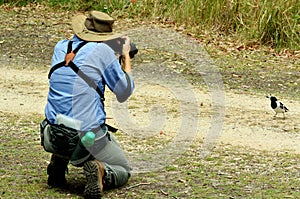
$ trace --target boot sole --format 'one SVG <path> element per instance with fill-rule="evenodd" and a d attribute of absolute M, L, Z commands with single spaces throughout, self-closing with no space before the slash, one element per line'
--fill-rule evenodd
<path fill-rule="evenodd" d="M 86 176 L 87 180 L 87 185 L 86 183 L 84 194 L 86 199 L 87 198 L 91 199 L 94 198 L 101 198 L 101 197 L 103 194 L 103 185 L 102 181 L 103 171 L 104 173 L 102 164 L 95 161 L 90 161 L 84 164 L 84 172 Z"/>

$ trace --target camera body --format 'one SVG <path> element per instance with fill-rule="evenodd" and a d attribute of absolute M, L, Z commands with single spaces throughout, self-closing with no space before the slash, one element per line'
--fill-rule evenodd
<path fill-rule="evenodd" d="M 130 53 L 129 51 L 130 58 L 134 58 L 134 57 L 138 52 L 138 50 L 135 44 L 134 43 L 130 43 Z M 125 40 L 121 38 L 118 38 L 120 43 L 121 47 L 120 55 L 122 55 L 122 47 L 125 42 Z"/>
<path fill-rule="evenodd" d="M 116 54 L 120 55 L 120 61 L 122 57 L 122 48 L 125 42 L 126 41 L 122 38 L 116 38 L 118 39 L 108 40 L 110 41 L 105 41 L 105 43 L 111 47 L 115 52 Z M 134 58 L 134 57 L 138 52 L 138 50 L 135 44 L 134 43 L 130 43 L 130 50 L 129 54 L 130 58 Z"/>

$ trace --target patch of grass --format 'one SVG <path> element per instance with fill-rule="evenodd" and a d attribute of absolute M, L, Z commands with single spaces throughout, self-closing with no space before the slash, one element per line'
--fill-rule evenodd
<path fill-rule="evenodd" d="M 299 91 L 300 77 L 299 69 L 300 65 L 299 59 L 296 57 L 283 57 L 277 56 L 268 50 L 264 51 L 263 49 L 256 51 L 241 51 L 225 52 L 208 45 L 207 50 L 214 60 L 219 69 L 225 84 L 229 90 L 235 90 L 239 92 L 255 92 L 263 95 L 270 94 L 288 96 L 296 99 L 300 99 Z"/>
<path fill-rule="evenodd" d="M 158 171 L 141 174 L 134 174 L 127 185 L 119 189 L 110 190 L 105 192 L 105 197 L 110 198 L 215 198 L 282 198 L 287 197 L 300 198 L 299 173 L 299 155 L 292 152 L 268 152 L 228 146 L 219 146 L 205 158 L 199 158 L 200 147 L 198 143 L 166 168 Z M 0 198 L 81 198 L 86 181 L 81 168 L 69 167 L 69 173 L 67 177 L 69 188 L 65 190 L 57 189 L 50 189 L 47 185 L 46 168 L 51 154 L 45 153 L 39 143 L 39 123 L 44 117 L 40 115 L 18 115 L 11 113 L 0 112 L 1 123 L 0 164 Z M 279 58 L 267 52 L 248 51 L 234 52 L 216 48 L 218 44 L 211 47 L 208 43 L 208 50 L 220 69 L 227 88 L 238 91 L 258 91 L 264 93 L 272 91 L 299 97 L 298 87 L 289 85 L 299 82 L 298 72 L 300 63 L 297 59 Z M 144 141 L 119 134 L 115 134 L 125 148 L 142 153 L 145 146 L 151 146 L 150 150 L 157 150 L 163 140 L 158 137 Z M 197 77 L 189 67 L 182 65 L 183 69 L 179 67 L 177 69 L 186 75 L 190 75 L 191 81 L 196 81 Z M 155 6 L 154 11 L 159 11 L 159 4 L 151 4 Z M 139 9 L 144 12 L 148 12 L 140 5 Z M 177 61 L 172 56 L 170 62 Z M 165 55 L 162 59 L 166 60 L 169 55 Z M 164 6 L 161 10 L 167 13 Z M 153 56 L 157 57 L 156 51 Z M 169 112 L 174 112 L 171 108 Z M 22 13 L 21 8 L 18 12 Z"/>
<path fill-rule="evenodd" d="M 289 152 L 269 152 L 229 146 L 218 146 L 206 158 L 200 158 L 199 153 L 201 149 L 201 144 L 194 144 L 192 148 L 164 169 L 147 173 L 133 174 L 127 185 L 118 189 L 109 190 L 105 191 L 105 198 L 202 198 L 280 198 L 289 197 L 296 198 L 300 197 L 299 175 L 299 162 L 300 156 Z M 47 179 L 46 168 L 51 154 L 45 153 L 39 144 L 38 122 L 43 118 L 40 115 L 22 116 L 0 112 L 1 123 L 6 125 L 2 128 L 0 150 L 1 162 L 0 173 L 1 182 L 0 187 L 0 194 L 1 198 L 82 198 L 82 195 L 85 183 L 85 177 L 81 168 L 69 166 L 69 174 L 67 175 L 68 189 L 50 189 L 47 185 Z M 128 141 L 128 137 L 125 143 L 122 136 L 117 135 L 118 138 L 125 146 Z M 141 144 L 137 141 L 132 140 L 137 147 Z"/>
<path fill-rule="evenodd" d="M 188 32 L 197 37 L 202 37 L 205 32 L 216 33 L 223 35 L 238 35 L 240 39 L 244 40 L 248 43 L 254 40 L 262 44 L 274 47 L 279 50 L 287 48 L 294 50 L 299 50 L 300 37 L 299 36 L 300 29 L 299 25 L 300 17 L 300 13 L 299 9 L 300 3 L 298 0 L 289 0 L 291 1 L 281 0 L 271 1 L 265 0 L 261 1 L 251 0 L 218 0 L 206 1 L 164 0 L 156 0 L 136 1 L 132 2 L 128 0 L 101 0 L 91 1 L 79 0 L 71 1 L 65 0 L 31 1 L 9 0 L 7 1 L 0 1 L 0 4 L 7 3 L 14 5 L 25 5 L 29 3 L 36 2 L 45 4 L 65 10 L 75 10 L 79 11 L 98 10 L 113 14 L 117 17 L 124 18 L 131 18 L 140 21 L 150 21 L 163 22 L 169 24 L 173 24 L 188 30 Z"/>

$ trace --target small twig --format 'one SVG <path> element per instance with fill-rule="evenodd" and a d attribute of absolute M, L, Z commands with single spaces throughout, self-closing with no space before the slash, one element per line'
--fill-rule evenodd
<path fill-rule="evenodd" d="M 127 190 L 140 186 L 145 185 L 149 185 L 152 183 L 139 183 L 135 185 L 133 185 L 131 186 L 126 188 L 126 190 Z"/>
<path fill-rule="evenodd" d="M 54 26 L 59 25 L 63 25 L 67 24 L 67 25 L 71 23 L 65 22 L 58 22 L 51 25 Z"/>
<path fill-rule="evenodd" d="M 170 195 L 169 194 L 161 189 L 160 192 L 161 190 L 162 194 L 164 194 L 166 196 Z"/>

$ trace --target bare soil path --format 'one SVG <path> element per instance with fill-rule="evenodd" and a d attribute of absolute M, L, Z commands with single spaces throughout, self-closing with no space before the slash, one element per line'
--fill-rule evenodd
<path fill-rule="evenodd" d="M 230 92 L 226 92 L 226 113 L 223 128 L 220 136 L 217 142 L 220 144 L 227 144 L 239 146 L 244 146 L 260 150 L 287 150 L 291 152 L 300 153 L 300 126 L 299 122 L 300 110 L 300 105 L 299 101 L 285 100 L 284 104 L 291 109 L 286 115 L 286 120 L 280 115 L 273 119 L 273 113 L 271 109 L 269 100 L 264 96 L 260 96 L 241 94 L 235 94 Z M 8 69 L 5 65 L 1 65 L 0 82 L 0 111 L 5 112 L 8 114 L 13 113 L 24 114 L 35 113 L 43 115 L 44 108 L 48 89 L 47 74 L 48 70 L 42 69 L 23 70 L 21 69 Z M 174 108 L 174 103 L 170 100 L 170 94 L 162 87 L 148 86 L 146 90 L 142 88 L 135 91 L 136 95 L 128 102 L 135 105 L 131 108 L 132 116 L 136 123 L 142 125 L 146 119 L 152 104 L 142 99 L 146 96 L 155 98 L 159 95 L 160 102 L 165 102 L 163 103 L 167 110 Z M 197 94 L 198 101 L 202 104 L 199 117 L 200 117 L 198 132 L 198 136 L 205 139 L 206 133 L 210 125 L 211 114 L 210 97 L 209 93 L 197 90 Z M 171 124 L 170 128 L 177 126 L 179 121 L 174 119 Z M 138 78 L 136 82 L 138 88 L 142 80 Z M 108 103 L 108 114 L 112 106 Z M 109 92 L 107 102 L 111 101 Z"/>

